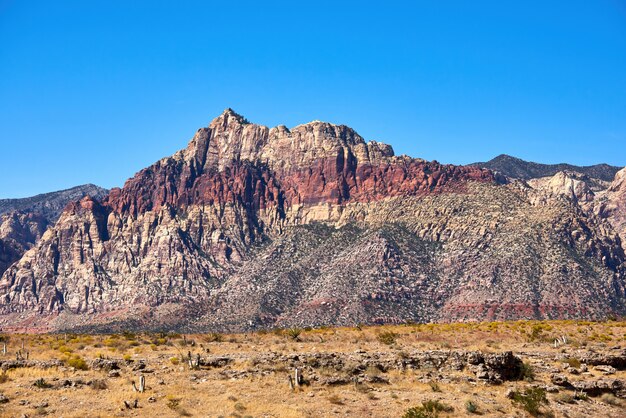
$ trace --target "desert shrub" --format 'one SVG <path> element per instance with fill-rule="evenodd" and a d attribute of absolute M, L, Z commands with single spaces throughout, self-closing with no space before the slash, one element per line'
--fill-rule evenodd
<path fill-rule="evenodd" d="M 428 400 L 430 401 L 423 402 L 421 406 L 415 407 L 409 409 L 404 413 L 403 418 L 434 418 L 438 417 L 440 412 L 452 412 L 454 408 L 444 403 L 437 400 Z"/>
<path fill-rule="evenodd" d="M 566 358 L 562 360 L 562 362 L 567 364 L 571 367 L 578 368 L 580 368 L 581 364 L 581 362 L 576 358 Z"/>
<path fill-rule="evenodd" d="M 126 331 L 122 331 L 122 336 L 127 340 L 135 340 L 136 338 L 136 334 L 132 332 L 128 331 L 124 330 Z"/>
<path fill-rule="evenodd" d="M 604 403 L 615 406 L 619 406 L 621 405 L 621 401 L 615 396 L 614 395 L 609 393 L 606 393 L 601 396 L 600 400 Z"/>
<path fill-rule="evenodd" d="M 525 380 L 529 382 L 531 382 L 535 379 L 535 375 L 534 368 L 529 362 L 523 362 L 520 369 L 520 373 L 519 380 Z"/>
<path fill-rule="evenodd" d="M 587 401 L 589 398 L 586 392 L 581 391 L 575 393 L 574 398 L 577 400 Z"/>
<path fill-rule="evenodd" d="M 478 408 L 477 404 L 470 400 L 467 400 L 465 404 L 465 408 L 468 413 L 474 414 L 478 412 Z"/>
<path fill-rule="evenodd" d="M 180 405 L 180 398 L 177 398 L 170 395 L 169 395 L 165 398 L 167 398 L 167 407 L 181 416 L 191 416 L 191 414 Z"/>
<path fill-rule="evenodd" d="M 178 365 L 180 363 L 180 359 L 178 357 L 174 356 L 169 359 L 171 364 L 176 365 Z"/>
<path fill-rule="evenodd" d="M 126 354 L 123 356 L 123 360 L 127 362 L 130 362 L 132 360 L 132 356 L 130 354 Z"/>
<path fill-rule="evenodd" d="M 302 329 L 295 327 L 294 327 L 286 330 L 286 334 L 291 338 L 294 340 L 298 340 L 298 339 L 302 332 Z"/>
<path fill-rule="evenodd" d="M 436 381 L 431 381 L 428 383 L 431 388 L 432 391 L 435 392 L 441 392 L 441 388 L 440 387 Z"/>
<path fill-rule="evenodd" d="M 40 378 L 36 380 L 33 385 L 34 386 L 41 389 L 51 388 L 53 386 L 47 382 L 46 382 L 44 378 Z"/>
<path fill-rule="evenodd" d="M 102 379 L 95 379 L 93 380 L 92 380 L 90 385 L 92 389 L 97 390 L 106 390 L 108 387 L 106 380 Z"/>
<path fill-rule="evenodd" d="M 66 364 L 70 367 L 74 367 L 75 369 L 82 370 L 88 370 L 88 366 L 84 359 L 83 359 L 79 356 L 76 355 L 71 357 L 66 360 Z"/>
<path fill-rule="evenodd" d="M 548 400 L 546 396 L 546 392 L 545 389 L 536 387 L 538 388 L 528 388 L 522 393 L 515 393 L 513 396 L 512 402 L 523 408 L 526 411 L 533 416 L 538 416 L 540 408 L 543 404 L 548 404 Z"/>
<path fill-rule="evenodd" d="M 10 381 L 10 379 L 7 373 L 5 371 L 0 374 L 0 383 L 5 383 L 9 381 Z"/>
<path fill-rule="evenodd" d="M 213 332 L 206 335 L 205 340 L 207 342 L 218 342 L 218 343 L 223 341 L 223 335 L 218 333 Z"/>
<path fill-rule="evenodd" d="M 332 404 L 337 405 L 343 405 L 344 403 L 342 399 L 337 395 L 332 395 L 328 397 L 328 401 Z"/>
<path fill-rule="evenodd" d="M 575 402 L 575 400 L 574 396 L 568 393 L 559 393 L 554 398 L 556 402 L 561 403 L 566 403 L 571 404 Z"/>
<path fill-rule="evenodd" d="M 387 345 L 391 345 L 395 343 L 397 336 L 394 332 L 389 331 L 385 331 L 380 333 L 377 337 L 378 341 L 382 343 Z"/>
<path fill-rule="evenodd" d="M 58 351 L 60 351 L 62 353 L 68 353 L 66 354 L 72 353 L 72 349 L 71 349 L 65 345 L 61 345 L 60 347 L 59 345 Z"/>

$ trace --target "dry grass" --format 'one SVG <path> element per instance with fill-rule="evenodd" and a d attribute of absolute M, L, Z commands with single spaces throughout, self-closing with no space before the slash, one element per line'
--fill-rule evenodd
<path fill-rule="evenodd" d="M 45 369 L 36 367 L 12 369 L 0 376 L 0 392 L 9 398 L 10 402 L 0 405 L 0 416 L 34 416 L 40 413 L 62 417 L 107 416 L 301 417 L 352 416 L 401 417 L 408 410 L 431 400 L 450 405 L 455 412 L 437 411 L 442 416 L 469 415 L 468 398 L 483 416 L 501 415 L 520 416 L 521 410 L 504 396 L 508 388 L 525 389 L 532 383 L 523 381 L 497 386 L 486 385 L 467 379 L 473 376 L 469 371 L 447 372 L 442 383 L 431 370 L 381 370 L 369 367 L 364 375 L 385 378 L 389 383 L 369 383 L 326 386 L 314 381 L 293 391 L 288 388 L 287 377 L 292 371 L 288 364 L 269 366 L 254 364 L 253 358 L 258 355 L 326 352 L 351 354 L 360 349 L 368 353 L 392 353 L 400 360 L 416 350 L 480 350 L 487 352 L 511 350 L 517 353 L 543 353 L 549 358 L 577 359 L 575 350 L 592 348 L 600 351 L 616 346 L 626 347 L 626 322 L 555 321 L 551 322 L 521 321 L 503 323 L 433 324 L 410 324 L 397 326 L 283 330 L 232 335 L 125 334 L 115 335 L 11 335 L 5 360 L 13 359 L 23 343 L 32 360 L 65 360 L 64 366 Z M 621 413 L 622 402 L 609 396 L 592 401 L 577 400 L 565 393 L 548 394 L 549 404 L 543 407 L 555 411 L 555 415 L 619 417 Z M 188 352 L 214 356 L 242 356 L 226 366 L 192 371 L 182 359 Z M 82 358 L 88 366 L 96 358 L 113 358 L 123 363 L 120 377 L 109 377 L 107 372 L 76 367 L 69 367 L 68 360 Z M 549 375 L 545 367 L 565 367 L 576 362 L 553 361 L 543 367 L 535 367 L 535 384 L 549 384 Z M 143 393 L 134 392 L 132 384 L 142 372 L 146 378 L 147 390 Z M 233 379 L 220 373 L 225 369 L 235 372 L 261 371 Z M 145 361 L 148 372 L 131 370 L 140 360 Z M 32 384 L 42 377 L 52 388 L 37 388 Z M 554 347 L 554 340 L 565 335 L 569 343 Z M 331 376 L 337 371 L 318 369 L 318 376 Z M 60 387 L 58 383 L 65 380 L 85 383 Z M 132 403 L 137 400 L 139 408 L 126 409 L 124 401 Z M 623 379 L 626 373 L 620 370 L 615 377 Z M 37 409 L 45 401 L 48 407 Z M 522 358 L 527 362 L 536 361 L 531 358 Z"/>

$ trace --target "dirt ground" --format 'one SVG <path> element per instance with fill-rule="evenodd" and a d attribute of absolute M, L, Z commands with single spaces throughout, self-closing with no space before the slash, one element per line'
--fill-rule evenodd
<path fill-rule="evenodd" d="M 626 322 L 548 321 L 521 321 L 500 323 L 449 324 L 414 324 L 370 327 L 274 330 L 244 334 L 223 335 L 137 334 L 128 332 L 117 335 L 2 335 L 0 343 L 0 417 L 124 417 L 135 416 L 164 417 L 190 416 L 207 417 L 388 417 L 483 416 L 626 417 L 626 335 Z M 451 365 L 451 357 L 463 359 L 471 352 L 493 355 L 510 351 L 524 363 L 524 374 L 515 379 L 500 381 L 483 378 L 473 365 Z M 526 404 L 532 393 L 539 394 L 538 410 Z M 143 392 L 139 390 L 141 376 L 146 380 Z M 295 368 L 302 379 L 295 384 Z"/>

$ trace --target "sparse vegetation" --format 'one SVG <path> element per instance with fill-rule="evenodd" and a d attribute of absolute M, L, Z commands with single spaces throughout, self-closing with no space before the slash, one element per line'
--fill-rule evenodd
<path fill-rule="evenodd" d="M 298 340 L 300 335 L 302 334 L 303 330 L 299 328 L 295 327 L 294 327 L 286 330 L 286 334 L 292 339 L 294 340 Z"/>
<path fill-rule="evenodd" d="M 454 408 L 438 400 L 430 400 L 423 402 L 421 406 L 417 407 L 410 408 L 404 413 L 403 418 L 434 418 L 438 417 L 441 412 L 450 412 L 454 411 Z"/>
<path fill-rule="evenodd" d="M 535 377 L 534 367 L 529 363 L 527 362 L 523 362 L 521 367 L 520 374 L 520 380 L 524 380 L 530 382 L 534 381 Z"/>
<path fill-rule="evenodd" d="M 545 389 L 537 387 L 526 388 L 523 393 L 515 393 L 513 397 L 512 402 L 520 406 L 527 412 L 533 416 L 539 416 L 541 405 L 546 405 L 549 403 L 547 398 Z"/>
<path fill-rule="evenodd" d="M 387 345 L 391 345 L 395 343 L 396 342 L 397 334 L 393 332 L 389 331 L 384 331 L 377 335 L 377 337 L 378 341 L 382 343 Z"/>
<path fill-rule="evenodd" d="M 467 412 L 471 414 L 475 414 L 478 413 L 478 407 L 476 403 L 470 400 L 467 400 L 465 404 L 465 408 Z"/>
<path fill-rule="evenodd" d="M 104 415 L 117 415 L 120 409 L 148 416 L 262 416 L 272 413 L 279 417 L 300 410 L 336 411 L 339 417 L 349 412 L 358 415 L 354 405 L 362 405 L 374 416 L 438 417 L 471 415 L 506 416 L 533 414 L 550 417 L 550 408 L 535 387 L 547 388 L 557 361 L 563 361 L 561 369 L 580 365 L 575 376 L 564 370 L 560 372 L 572 382 L 603 379 L 601 373 L 590 366 L 590 375 L 581 370 L 589 356 L 622 355 L 602 341 L 586 340 L 578 330 L 583 327 L 585 335 L 607 335 L 623 339 L 626 323 L 620 322 L 582 324 L 577 321 L 546 321 L 540 326 L 546 342 L 527 343 L 525 337 L 538 321 L 517 321 L 504 323 L 420 324 L 339 328 L 317 327 L 292 337 L 289 329 L 233 335 L 183 335 L 171 333 L 144 334 L 125 332 L 115 335 L 44 335 L 12 336 L 0 375 L 1 416 L 35 416 L 40 409 L 50 416 L 75 416 L 86 407 L 101 410 Z M 571 416 L 597 416 L 607 410 L 606 416 L 618 416 L 623 404 L 615 393 L 606 393 L 588 402 L 586 392 L 563 389 L 557 393 L 543 395 L 560 407 L 567 408 Z M 499 385 L 490 380 L 496 371 L 482 361 L 493 361 L 506 350 L 510 350 L 523 361 L 519 377 L 511 376 L 516 381 Z M 287 377 L 293 380 L 296 364 L 302 377 L 300 386 L 291 391 Z M 31 360 L 15 362 L 15 353 L 22 348 L 22 340 Z M 555 335 L 568 336 L 568 347 L 554 346 Z M 479 354 L 476 366 L 466 362 L 471 352 Z M 588 342 L 588 347 L 572 349 L 574 340 Z M 394 341 L 386 345 L 379 337 L 391 334 Z M 624 371 L 619 369 L 610 378 L 624 379 Z M 72 393 L 65 402 L 49 402 L 66 394 Z M 139 376 L 146 376 L 144 392 L 140 390 Z M 506 393 L 513 385 L 518 395 L 514 398 Z M 471 380 L 480 383 L 480 394 Z M 187 368 L 189 356 L 195 365 Z M 51 406 L 38 408 L 48 401 Z M 21 406 L 22 398 L 29 403 Z M 532 350 L 533 356 L 523 355 Z"/>

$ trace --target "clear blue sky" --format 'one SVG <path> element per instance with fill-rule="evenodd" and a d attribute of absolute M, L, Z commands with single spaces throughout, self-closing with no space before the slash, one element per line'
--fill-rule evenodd
<path fill-rule="evenodd" d="M 184 147 L 198 127 L 205 126 L 226 107 L 231 107 L 255 123 L 292 126 L 317 119 L 350 125 L 366 138 L 392 143 L 396 152 L 448 163 L 471 163 L 505 153 L 540 162 L 607 163 L 626 166 L 626 2 L 617 0 L 431 1 L 392 2 L 338 1 L 287 2 L 209 1 L 0 1 L 0 197 L 19 197 L 90 182 L 107 187 L 119 186 L 141 168 Z"/>

